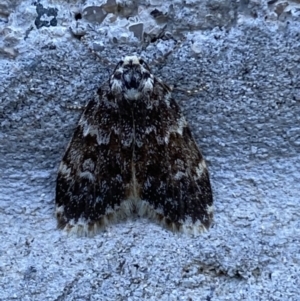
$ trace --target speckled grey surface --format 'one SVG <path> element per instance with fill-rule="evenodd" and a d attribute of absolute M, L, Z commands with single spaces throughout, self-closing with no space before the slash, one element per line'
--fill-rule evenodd
<path fill-rule="evenodd" d="M 43 26 L 37 29 L 37 8 L 29 1 L 4 1 L 0 5 L 0 220 L 0 300 L 293 300 L 300 300 L 300 77 L 300 25 L 296 1 L 240 1 L 186 1 L 184 7 L 181 1 L 164 1 L 163 5 L 154 0 L 134 5 L 124 1 L 118 6 L 112 1 L 104 20 L 82 14 L 94 3 L 78 4 L 74 1 L 40 1 L 44 8 L 52 8 L 50 16 L 41 15 Z M 102 58 L 114 63 L 123 55 L 136 52 L 151 60 L 173 50 L 166 60 L 153 66 L 153 72 L 170 84 L 185 89 L 202 89 L 191 96 L 174 90 L 174 95 L 181 105 L 208 162 L 214 190 L 215 208 L 215 222 L 210 231 L 197 238 L 171 233 L 145 220 L 133 220 L 109 227 L 107 231 L 92 238 L 69 237 L 57 229 L 54 214 L 55 179 L 58 165 L 81 112 L 68 109 L 70 105 L 84 105 L 99 85 L 108 78 L 112 68 L 89 52 L 87 45 L 91 45 Z M 166 19 L 168 34 L 149 44 L 139 40 L 141 32 L 128 33 L 128 25 L 140 22 L 144 24 L 144 38 L 152 30 L 158 34 L 162 24 L 153 29 L 153 20 L 146 14 L 156 9 L 171 16 Z M 50 23 L 57 8 L 57 26 Z M 70 33 L 69 27 L 76 32 L 75 36 Z"/>

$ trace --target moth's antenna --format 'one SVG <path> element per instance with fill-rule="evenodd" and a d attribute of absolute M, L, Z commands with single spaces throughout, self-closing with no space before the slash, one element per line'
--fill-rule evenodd
<path fill-rule="evenodd" d="M 86 108 L 86 105 L 82 106 L 78 105 L 69 105 L 71 106 L 67 105 L 60 105 L 61 107 L 68 110 L 81 111 Z"/>
<path fill-rule="evenodd" d="M 209 89 L 209 87 L 205 84 L 200 84 L 198 88 L 194 89 L 184 89 L 177 86 L 173 86 L 171 87 L 172 91 L 176 91 L 184 93 L 189 95 L 193 95 L 199 93 L 203 91 L 208 91 Z"/>

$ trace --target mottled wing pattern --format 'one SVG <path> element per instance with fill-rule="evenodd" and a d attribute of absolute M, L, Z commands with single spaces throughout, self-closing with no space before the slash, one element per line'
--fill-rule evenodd
<path fill-rule="evenodd" d="M 56 196 L 56 214 L 58 221 L 58 226 L 72 232 L 84 235 L 92 234 L 98 230 L 103 228 L 110 220 L 116 217 L 114 213 L 116 209 L 124 199 L 131 177 L 131 168 L 132 146 L 130 142 L 132 138 L 131 125 L 126 127 L 126 120 L 120 120 L 120 114 L 117 106 L 111 101 L 109 101 L 106 91 L 100 91 L 96 99 L 89 102 L 81 117 L 72 139 L 68 147 L 60 165 L 57 179 Z M 130 146 L 124 148 L 124 141 L 127 141 Z M 120 132 L 121 127 L 125 130 Z"/>
<path fill-rule="evenodd" d="M 197 234 L 209 227 L 213 218 L 212 193 L 208 173 L 205 162 L 195 142 L 185 119 L 171 94 L 170 88 L 152 74 L 146 62 L 132 55 L 120 61 L 109 80 L 98 92 L 97 97 L 88 104 L 80 119 L 79 123 L 60 165 L 57 179 L 56 198 L 56 213 L 59 227 L 83 235 L 91 235 L 102 229 L 110 222 L 126 218 L 134 213 L 154 220 L 173 230 Z"/>
<path fill-rule="evenodd" d="M 176 102 L 171 97 L 170 89 L 156 78 L 152 98 L 152 108 L 145 109 L 145 103 L 140 103 L 135 118 L 137 126 L 136 131 L 136 139 L 137 143 L 135 160 L 137 167 L 136 177 L 141 182 L 141 199 L 143 203 L 140 208 L 144 214 L 157 220 L 169 228 L 183 232 L 198 233 L 209 228 L 213 215 L 213 203 L 212 192 L 207 168 L 204 160 L 193 138 L 189 127 Z"/>

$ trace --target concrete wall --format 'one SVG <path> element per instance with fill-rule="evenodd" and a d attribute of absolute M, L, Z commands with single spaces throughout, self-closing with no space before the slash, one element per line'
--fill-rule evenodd
<path fill-rule="evenodd" d="M 300 284 L 300 204 L 300 21 L 300 1 L 188 1 L 170 0 L 120 1 L 43 1 L 37 3 L 27 0 L 12 1 L 2 0 L 0 4 L 0 162 L 0 300 L 299 300 Z M 190 95 L 174 89 L 174 96 L 182 107 L 209 165 L 214 192 L 215 208 L 215 222 L 210 231 L 197 238 L 171 233 L 145 220 L 135 220 L 115 225 L 93 238 L 70 237 L 57 229 L 54 214 L 54 195 L 57 168 L 81 112 L 68 108 L 75 105 L 82 106 L 92 97 L 95 90 L 107 79 L 115 64 L 123 55 L 138 54 L 151 62 L 153 73 L 169 84 L 184 90 L 200 90 Z"/>

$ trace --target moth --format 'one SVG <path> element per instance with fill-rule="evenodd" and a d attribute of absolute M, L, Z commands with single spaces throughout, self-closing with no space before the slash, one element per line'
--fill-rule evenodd
<path fill-rule="evenodd" d="M 110 78 L 97 92 L 93 100 L 89 102 L 84 110 L 59 167 L 56 186 L 56 213 L 58 227 L 79 235 L 90 236 L 106 228 L 108 224 L 121 221 L 134 215 L 148 218 L 174 231 L 197 234 L 210 227 L 213 216 L 213 199 L 208 170 L 204 159 L 193 137 L 186 120 L 171 93 L 171 88 L 160 79 L 152 74 L 149 67 L 145 61 L 135 56 L 127 56 L 117 64 Z"/>

